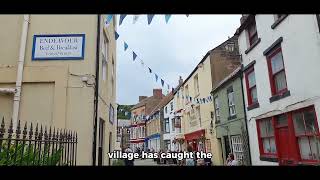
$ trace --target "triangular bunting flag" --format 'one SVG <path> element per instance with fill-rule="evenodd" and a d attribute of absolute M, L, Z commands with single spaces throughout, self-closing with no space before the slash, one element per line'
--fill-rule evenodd
<path fill-rule="evenodd" d="M 109 15 L 107 15 L 106 20 L 105 24 L 106 22 L 106 25 L 109 25 L 113 17 L 113 15 L 111 14 Z"/>
<path fill-rule="evenodd" d="M 167 24 L 169 20 L 171 16 L 171 15 L 165 15 L 165 20 Z"/>
<path fill-rule="evenodd" d="M 158 79 L 158 75 L 156 74 L 155 74 L 156 81 L 156 83 Z"/>
<path fill-rule="evenodd" d="M 133 54 L 133 60 L 134 62 L 137 56 L 134 51 Z"/>
<path fill-rule="evenodd" d="M 124 51 L 126 51 L 128 47 L 128 45 L 125 41 L 124 43 Z"/>
<path fill-rule="evenodd" d="M 170 90 L 170 87 L 168 83 L 167 86 L 168 90 Z"/>
<path fill-rule="evenodd" d="M 151 23 L 154 16 L 152 13 L 151 15 L 147 15 L 148 21 L 148 25 L 150 25 L 150 23 Z"/>
<path fill-rule="evenodd" d="M 119 34 L 115 31 L 115 39 L 116 41 L 119 37 Z"/>
<path fill-rule="evenodd" d="M 137 21 L 139 17 L 139 15 L 134 15 L 133 19 L 133 23 L 134 25 Z"/>
<path fill-rule="evenodd" d="M 124 19 L 127 15 L 125 14 L 121 14 L 120 16 L 119 23 L 119 27 L 121 25 Z"/>
<path fill-rule="evenodd" d="M 203 102 L 205 103 L 205 98 L 203 98 Z"/>
<path fill-rule="evenodd" d="M 150 73 L 152 73 L 152 70 L 148 67 Z"/>
<path fill-rule="evenodd" d="M 186 14 L 187 18 L 189 15 L 190 14 Z"/>
<path fill-rule="evenodd" d="M 142 59 L 141 61 L 141 65 L 144 66 L 144 63 Z"/>
<path fill-rule="evenodd" d="M 164 80 L 161 79 L 162 88 L 164 85 Z"/>

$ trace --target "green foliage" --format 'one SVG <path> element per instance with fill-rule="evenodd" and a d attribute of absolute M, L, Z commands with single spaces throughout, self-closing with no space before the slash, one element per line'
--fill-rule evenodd
<path fill-rule="evenodd" d="M 47 143 L 40 151 L 40 147 L 36 147 L 32 144 L 30 145 L 22 144 L 21 142 L 17 144 L 11 142 L 9 146 L 8 145 L 7 141 L 2 144 L 0 156 L 0 166 L 20 166 L 18 165 L 25 166 L 54 166 L 58 164 L 63 151 L 62 152 L 62 148 L 58 149 L 52 153 L 50 152 L 48 157 L 48 152 L 50 147 Z"/>
<path fill-rule="evenodd" d="M 117 111 L 117 118 L 120 119 L 130 119 L 131 109 L 134 105 L 119 105 Z M 128 114 L 126 117 L 125 112 L 128 112 Z"/>
<path fill-rule="evenodd" d="M 112 166 L 125 166 L 125 163 L 123 159 L 117 159 L 112 161 Z"/>

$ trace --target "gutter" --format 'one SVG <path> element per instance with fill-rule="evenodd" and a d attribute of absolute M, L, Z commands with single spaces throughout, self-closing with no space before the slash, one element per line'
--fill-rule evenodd
<path fill-rule="evenodd" d="M 246 107 L 245 102 L 244 93 L 243 78 L 243 73 L 241 73 L 240 76 L 241 81 L 242 97 L 243 102 L 244 114 L 244 120 L 246 128 L 246 133 L 248 134 L 246 134 L 248 139 L 247 143 L 248 143 L 249 161 L 250 165 L 252 165 L 251 153 L 250 149 L 251 145 L 250 147 L 250 142 L 248 130 L 247 116 L 245 108 Z M 243 65 L 242 64 L 241 69 L 243 69 Z M 242 59 L 242 56 L 241 57 Z"/>
<path fill-rule="evenodd" d="M 17 126 L 17 125 L 20 107 L 21 94 L 21 90 L 23 75 L 24 66 L 25 58 L 26 45 L 28 32 L 29 25 L 30 15 L 24 15 L 23 17 L 24 21 L 23 22 L 21 38 L 20 43 L 19 57 L 18 62 L 17 73 L 16 88 L 14 93 L 13 106 L 12 123 L 13 121 L 13 131 L 14 133 Z M 12 92 L 12 90 L 9 90 L 9 92 Z"/>
<path fill-rule="evenodd" d="M 95 80 L 96 80 L 94 99 L 94 122 L 93 135 L 92 154 L 92 165 L 95 166 L 96 166 L 96 157 L 97 135 L 97 131 L 98 113 L 98 102 L 99 96 L 98 98 L 99 84 L 99 71 L 100 53 L 100 32 L 101 16 L 102 15 L 98 14 L 97 23 L 97 28 L 96 47 L 96 76 Z"/>

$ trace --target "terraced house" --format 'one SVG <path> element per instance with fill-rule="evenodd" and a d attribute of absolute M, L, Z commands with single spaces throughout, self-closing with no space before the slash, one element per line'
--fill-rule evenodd
<path fill-rule="evenodd" d="M 26 122 L 34 124 L 38 123 L 48 127 L 64 128 L 78 132 L 77 165 L 109 165 L 109 158 L 104 155 L 114 149 L 115 130 L 114 124 L 116 105 L 115 101 L 116 93 L 116 50 L 115 31 L 116 17 L 106 28 L 105 23 L 105 16 L 91 15 L 0 15 L 0 23 L 6 25 L 1 27 L 0 33 L 0 118 L 4 117 L 7 126 L 12 118 L 14 128 L 20 119 L 23 125 Z"/>
<path fill-rule="evenodd" d="M 239 51 L 242 56 L 242 63 L 244 67 L 244 79 L 243 79 L 245 99 L 245 106 L 248 122 L 251 156 L 253 165 L 292 165 L 319 164 L 320 160 L 319 121 L 320 106 L 318 77 L 320 77 L 320 72 L 318 67 L 320 66 L 320 48 L 319 15 L 303 15 L 272 14 L 268 15 L 243 15 L 241 19 L 241 24 L 236 33 L 239 37 Z"/>
<path fill-rule="evenodd" d="M 148 146 L 147 142 L 145 138 L 147 133 L 146 127 L 146 123 L 147 117 L 160 102 L 164 96 L 162 93 L 162 89 L 153 89 L 153 96 L 148 97 L 146 96 L 139 96 L 139 103 L 138 103 L 132 107 L 131 112 L 131 117 L 130 138 L 130 146 L 134 151 L 138 148 L 145 150 Z"/>
<path fill-rule="evenodd" d="M 211 93 L 213 97 L 215 120 L 215 131 L 216 137 L 221 148 L 222 152 L 223 163 L 226 164 L 226 160 L 229 153 L 233 153 L 235 157 L 235 160 L 239 161 L 240 164 L 245 165 L 250 165 L 250 154 L 249 149 L 247 128 L 244 104 L 242 76 L 241 65 L 224 79 L 213 89 Z"/>
<path fill-rule="evenodd" d="M 213 155 L 213 162 L 217 165 L 222 165 L 223 161 L 221 155 L 221 149 L 214 134 L 214 112 L 213 103 L 208 102 L 207 98 L 212 90 L 224 78 L 240 65 L 239 55 L 237 49 L 237 36 L 234 36 L 208 52 L 198 64 L 187 78 L 174 93 L 174 99 L 176 106 L 175 114 L 181 121 L 183 137 L 178 133 L 177 136 L 178 143 L 182 137 L 184 141 L 183 145 L 185 149 L 188 145 L 192 146 L 195 151 L 202 151 L 211 152 Z"/>

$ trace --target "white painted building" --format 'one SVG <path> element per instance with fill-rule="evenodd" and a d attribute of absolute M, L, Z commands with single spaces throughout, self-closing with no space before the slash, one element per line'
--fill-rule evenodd
<path fill-rule="evenodd" d="M 235 34 L 239 34 L 239 51 L 242 56 L 242 61 L 244 73 L 243 84 L 248 125 L 251 156 L 253 165 L 267 165 L 312 164 L 319 163 L 319 141 L 320 85 L 319 81 L 320 73 L 320 50 L 319 15 L 282 15 L 248 15 L 241 18 L 242 23 Z"/>
<path fill-rule="evenodd" d="M 181 128 L 177 126 L 177 125 L 174 113 L 175 107 L 173 96 L 172 94 L 170 97 L 170 101 L 163 107 L 164 115 L 164 129 L 163 133 L 164 149 L 167 150 L 174 151 L 178 151 L 182 148 L 180 146 L 179 148 L 179 143 L 177 143 L 173 140 L 175 140 L 175 136 L 179 133 L 181 133 Z"/>

